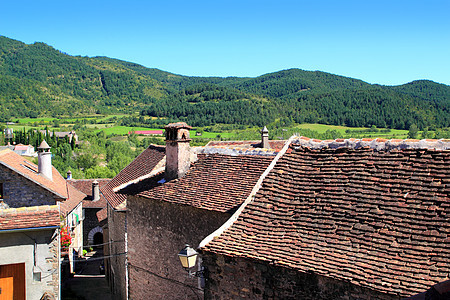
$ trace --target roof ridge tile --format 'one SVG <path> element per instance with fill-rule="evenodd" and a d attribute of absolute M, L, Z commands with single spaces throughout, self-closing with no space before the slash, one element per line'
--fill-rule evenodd
<path fill-rule="evenodd" d="M 374 149 L 378 151 L 388 151 L 396 149 L 427 149 L 450 150 L 450 140 L 444 139 L 402 139 L 364 138 L 360 139 L 350 138 L 346 139 L 324 140 L 312 139 L 301 136 L 299 137 L 294 137 L 291 146 L 295 149 L 299 147 L 307 147 L 313 149 L 330 148 L 334 149 L 343 148 L 350 148 L 357 149 L 366 147 Z"/>

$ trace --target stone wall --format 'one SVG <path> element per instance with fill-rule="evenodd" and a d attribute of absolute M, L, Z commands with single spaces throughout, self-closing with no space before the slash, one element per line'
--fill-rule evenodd
<path fill-rule="evenodd" d="M 188 278 L 187 272 L 183 269 L 177 255 L 187 242 L 195 249 L 201 240 L 222 225 L 230 216 L 229 214 L 203 210 L 187 206 L 135 197 L 128 197 L 127 203 L 128 215 L 128 248 L 129 270 L 129 287 L 130 299 L 194 299 L 203 298 L 203 292 L 199 287 L 199 278 Z"/>
<path fill-rule="evenodd" d="M 125 243 L 126 237 L 127 216 L 125 211 L 115 211 L 108 205 L 108 238 L 109 248 L 108 252 L 111 256 L 109 259 L 109 264 L 110 268 L 108 271 L 108 279 L 114 299 L 127 299 L 127 278 L 126 255 L 123 255 L 126 251 Z"/>
<path fill-rule="evenodd" d="M 97 227 L 101 227 L 106 224 L 106 220 L 104 220 L 100 223 L 97 218 L 96 213 L 102 208 L 84 208 L 84 214 L 85 218 L 83 221 L 83 243 L 85 246 L 90 245 L 88 238 L 91 230 Z"/>
<path fill-rule="evenodd" d="M 398 296 L 382 294 L 373 290 L 363 288 L 346 281 L 342 281 L 326 277 L 311 273 L 303 273 L 287 268 L 277 267 L 258 261 L 239 258 L 235 258 L 207 252 L 203 254 L 203 265 L 208 269 L 205 290 L 205 299 L 324 299 L 368 299 L 372 300 L 377 299 L 401 299 Z"/>
<path fill-rule="evenodd" d="M 25 263 L 26 299 L 40 299 L 44 293 L 51 295 L 58 299 L 59 285 L 58 249 L 59 243 L 57 234 L 55 234 L 56 229 L 51 230 L 50 229 L 41 230 L 9 232 L 0 233 L 0 265 L 6 265 L 18 263 Z M 40 279 L 33 277 L 33 273 L 40 273 Z"/>
<path fill-rule="evenodd" d="M 0 183 L 3 183 L 3 199 L 5 203 L 9 205 L 9 207 L 14 208 L 28 206 L 55 205 L 56 203 L 54 197 L 55 195 L 37 184 L 9 169 L 2 165 L 0 165 Z"/>

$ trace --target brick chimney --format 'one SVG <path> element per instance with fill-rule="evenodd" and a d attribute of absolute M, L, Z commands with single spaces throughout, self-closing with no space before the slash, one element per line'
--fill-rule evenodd
<path fill-rule="evenodd" d="M 92 183 L 92 201 L 98 201 L 100 199 L 99 182 L 96 180 L 95 179 Z"/>
<path fill-rule="evenodd" d="M 261 148 L 269 149 L 270 148 L 269 141 L 269 136 L 268 134 L 269 132 L 265 125 L 261 132 Z"/>
<path fill-rule="evenodd" d="M 51 159 L 52 153 L 51 155 L 50 149 L 51 147 L 47 144 L 45 140 L 44 139 L 38 148 L 38 173 L 43 176 L 52 181 L 52 164 Z"/>
<path fill-rule="evenodd" d="M 183 122 L 176 123 L 172 123 L 165 126 L 166 146 L 166 158 L 165 179 L 170 180 L 182 177 L 189 170 L 190 164 L 190 147 L 189 142 L 191 141 L 189 131 L 192 127 Z"/>

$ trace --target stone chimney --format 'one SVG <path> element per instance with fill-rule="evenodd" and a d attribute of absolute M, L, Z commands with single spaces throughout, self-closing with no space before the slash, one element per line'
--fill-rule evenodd
<path fill-rule="evenodd" d="M 170 180 L 182 177 L 189 170 L 190 164 L 190 147 L 189 142 L 191 141 L 189 133 L 190 126 L 183 122 L 176 123 L 172 123 L 165 126 L 166 146 L 166 158 L 165 179 Z"/>
<path fill-rule="evenodd" d="M 52 153 L 51 155 L 50 149 L 51 147 L 47 144 L 45 140 L 44 139 L 38 148 L 38 173 L 43 176 L 52 181 L 52 164 L 51 159 Z"/>
<path fill-rule="evenodd" d="M 71 180 L 72 178 L 72 173 L 69 169 L 67 172 L 67 180 Z"/>
<path fill-rule="evenodd" d="M 261 132 L 261 148 L 269 149 L 270 148 L 269 141 L 269 136 L 268 134 L 269 132 L 265 125 Z"/>
<path fill-rule="evenodd" d="M 98 201 L 100 199 L 99 182 L 96 180 L 95 179 L 92 183 L 92 201 Z"/>

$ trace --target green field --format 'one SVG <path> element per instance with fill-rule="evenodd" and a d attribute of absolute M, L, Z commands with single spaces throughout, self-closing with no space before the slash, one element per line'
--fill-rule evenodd
<path fill-rule="evenodd" d="M 295 127 L 303 129 L 308 129 L 322 133 L 326 132 L 328 130 L 335 130 L 342 134 L 346 137 L 352 137 L 356 135 L 359 136 L 361 135 L 373 137 L 392 137 L 394 136 L 400 138 L 407 138 L 408 130 L 403 130 L 391 129 L 390 132 L 385 133 L 383 132 L 365 132 L 361 133 L 355 131 L 361 131 L 366 130 L 369 128 L 359 127 L 351 127 L 330 125 L 320 124 L 300 124 Z M 378 128 L 380 131 L 384 128 Z M 346 131 L 350 131 L 349 133 Z"/>
<path fill-rule="evenodd" d="M 131 131 L 135 131 L 154 130 L 162 130 L 159 128 L 154 128 L 140 127 L 120 126 L 111 126 L 113 127 L 99 128 L 93 131 L 97 132 L 104 131 L 106 135 L 114 134 L 119 135 L 126 135 Z M 93 127 L 99 127 L 99 124 L 93 124 Z"/>
<path fill-rule="evenodd" d="M 15 120 L 16 124 L 7 126 L 17 131 L 25 129 L 38 128 L 42 130 L 47 125 L 50 131 L 66 131 L 70 129 L 75 122 L 85 119 L 90 120 L 95 119 L 99 124 L 85 124 L 86 127 L 92 130 L 96 133 L 102 131 L 107 135 L 127 135 L 129 131 L 152 130 L 161 130 L 161 128 L 138 127 L 124 126 L 118 126 L 113 122 L 128 115 L 118 114 L 113 115 L 89 115 L 71 118 L 66 118 L 58 119 L 49 117 L 35 118 L 20 118 Z M 408 131 L 392 129 L 385 133 L 382 128 L 376 128 L 372 131 L 367 128 L 354 128 L 343 126 L 339 126 L 319 124 L 298 124 L 293 126 L 277 130 L 269 128 L 269 134 L 271 139 L 287 139 L 290 135 L 298 133 L 302 136 L 302 130 L 310 130 L 320 134 L 326 133 L 328 131 L 336 131 L 345 138 L 355 137 L 356 138 L 374 138 L 378 137 L 385 138 L 407 138 Z M 191 138 L 197 139 L 214 140 L 224 139 L 225 140 L 248 140 L 259 139 L 259 128 L 254 127 L 242 130 L 225 130 L 221 132 L 219 127 L 217 132 L 210 132 L 203 130 L 201 136 L 196 136 L 196 130 L 191 130 Z M 58 120 L 61 127 L 53 127 L 54 120 Z M 309 134 L 303 131 L 304 136 Z M 310 132 L 309 135 L 315 135 Z"/>
<path fill-rule="evenodd" d="M 48 123 L 52 122 L 57 118 L 43 117 L 41 118 L 23 118 L 17 119 L 14 121 L 19 121 L 15 123 L 24 124 L 41 123 Z"/>
<path fill-rule="evenodd" d="M 213 139 L 217 138 L 218 134 L 222 138 L 228 139 L 233 137 L 237 135 L 236 134 L 232 132 L 207 132 L 203 131 L 201 136 L 196 136 L 196 130 L 190 130 L 190 134 L 191 138 L 198 138 Z"/>

